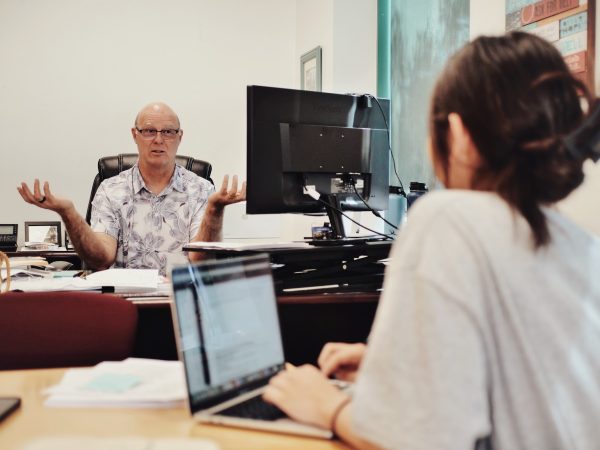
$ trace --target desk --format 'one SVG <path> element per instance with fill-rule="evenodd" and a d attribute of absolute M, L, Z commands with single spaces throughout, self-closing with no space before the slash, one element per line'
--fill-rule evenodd
<path fill-rule="evenodd" d="M 283 343 L 286 360 L 294 364 L 315 363 L 324 344 L 331 341 L 354 342 L 365 342 L 369 334 L 378 304 L 379 292 L 365 293 L 313 294 L 307 295 L 277 296 L 277 302 Z M 171 314 L 171 299 L 147 301 L 142 298 L 132 300 L 138 308 L 138 327 L 134 349 L 134 356 L 139 357 L 173 360 L 177 358 L 177 354 Z"/>
<path fill-rule="evenodd" d="M 57 250 L 52 251 L 24 251 L 6 252 L 7 256 L 11 258 L 14 257 L 27 257 L 34 256 L 46 258 L 49 263 L 56 261 L 66 261 L 72 263 L 74 269 L 82 269 L 81 260 L 75 251 Z"/>
<path fill-rule="evenodd" d="M 311 292 L 375 292 L 382 287 L 385 265 L 380 261 L 387 258 L 393 241 L 358 242 L 350 244 L 336 245 L 311 246 L 300 248 L 269 248 L 267 243 L 263 249 L 241 250 L 219 249 L 197 247 L 191 244 L 183 247 L 183 251 L 204 253 L 207 258 L 223 258 L 261 253 L 268 253 L 271 261 L 275 265 L 272 269 L 277 295 L 287 295 L 300 288 L 321 287 Z"/>
<path fill-rule="evenodd" d="M 57 436 L 119 437 L 134 436 L 147 438 L 174 437 L 198 437 L 211 439 L 219 443 L 222 450 L 257 449 L 263 450 L 276 449 L 307 449 L 322 450 L 347 449 L 348 447 L 338 442 L 208 425 L 194 424 L 185 408 L 169 409 L 110 409 L 48 408 L 43 406 L 44 397 L 40 393 L 42 389 L 57 383 L 66 369 L 43 369 L 39 370 L 7 371 L 0 372 L 0 396 L 20 396 L 22 400 L 21 408 L 0 424 L 0 449 L 17 450 L 24 444 L 34 438 Z"/>

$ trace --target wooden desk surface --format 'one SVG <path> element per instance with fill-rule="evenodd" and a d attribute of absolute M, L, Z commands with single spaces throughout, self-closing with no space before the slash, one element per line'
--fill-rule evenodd
<path fill-rule="evenodd" d="M 348 449 L 338 441 L 333 441 L 254 431 L 225 427 L 195 424 L 191 419 L 186 408 L 162 409 L 50 408 L 43 405 L 44 397 L 40 391 L 59 382 L 65 369 L 42 369 L 40 370 L 0 371 L 0 396 L 19 396 L 22 400 L 21 408 L 14 413 L 0 424 L 0 449 L 17 450 L 33 438 L 78 436 L 95 437 L 130 437 L 157 438 L 194 437 L 211 439 L 217 442 L 222 450 L 255 449 L 265 450 L 274 449 L 312 449 L 319 450 Z"/>

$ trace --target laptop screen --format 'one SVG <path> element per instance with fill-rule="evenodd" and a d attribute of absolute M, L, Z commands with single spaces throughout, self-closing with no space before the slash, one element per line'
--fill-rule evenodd
<path fill-rule="evenodd" d="M 228 392 L 237 390 L 254 381 L 266 378 L 280 370 L 284 362 L 284 357 L 269 259 L 267 254 L 249 257 L 217 260 L 177 267 L 173 268 L 172 275 L 175 307 L 177 316 L 179 351 L 185 367 L 190 403 L 193 409 L 197 402 L 219 397 Z"/>

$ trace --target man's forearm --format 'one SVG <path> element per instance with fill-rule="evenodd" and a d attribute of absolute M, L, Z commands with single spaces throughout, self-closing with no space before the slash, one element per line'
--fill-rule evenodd
<path fill-rule="evenodd" d="M 206 210 L 197 236 L 193 241 L 205 241 L 216 242 L 222 240 L 222 232 L 224 213 L 224 207 L 208 205 Z"/>
<path fill-rule="evenodd" d="M 73 207 L 59 213 L 64 223 L 70 239 L 79 257 L 85 262 L 87 266 L 93 269 L 104 269 L 110 267 L 114 261 L 115 257 L 115 251 L 96 233 L 91 228 L 80 214 Z"/>
<path fill-rule="evenodd" d="M 192 240 L 192 242 L 196 241 L 217 242 L 222 240 L 222 231 L 224 212 L 224 207 L 218 207 L 208 204 L 197 235 Z M 192 261 L 198 261 L 204 258 L 204 252 L 190 252 L 187 257 Z"/>

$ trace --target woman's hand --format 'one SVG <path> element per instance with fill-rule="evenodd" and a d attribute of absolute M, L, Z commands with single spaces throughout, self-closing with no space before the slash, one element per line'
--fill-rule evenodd
<path fill-rule="evenodd" d="M 318 363 L 323 373 L 326 377 L 332 376 L 338 379 L 348 381 L 355 381 L 357 372 L 359 368 L 366 349 L 366 345 L 361 343 L 350 344 L 344 343 L 327 343 L 323 348 L 318 359 Z"/>
<path fill-rule="evenodd" d="M 340 405 L 348 401 L 348 396 L 330 383 L 324 375 L 316 367 L 309 365 L 295 367 L 288 364 L 287 370 L 281 372 L 271 379 L 263 395 L 264 400 L 275 405 L 292 418 L 296 420 L 318 426 L 325 429 L 331 429 L 333 416 Z"/>

